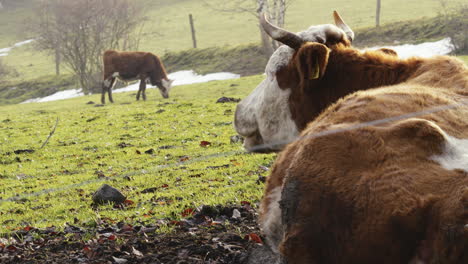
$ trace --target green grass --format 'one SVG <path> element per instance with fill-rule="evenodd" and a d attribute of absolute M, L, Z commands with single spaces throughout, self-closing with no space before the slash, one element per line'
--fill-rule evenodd
<path fill-rule="evenodd" d="M 467 64 L 468 66 L 468 56 L 460 56 L 458 57 L 466 63 L 464 64 Z"/>
<path fill-rule="evenodd" d="M 182 210 L 206 204 L 208 205 L 258 201 L 263 191 L 263 184 L 259 185 L 256 178 L 259 165 L 270 165 L 275 155 L 261 155 L 241 154 L 243 149 L 240 143 L 230 144 L 230 137 L 236 134 L 232 124 L 235 107 L 233 103 L 219 104 L 214 102 L 221 96 L 242 98 L 259 83 L 263 76 L 253 76 L 240 79 L 174 87 L 170 99 L 162 99 L 155 88 L 148 91 L 148 101 L 135 101 L 133 93 L 115 93 L 116 103 L 97 108 L 86 102 L 99 100 L 99 96 L 95 95 L 55 102 L 14 105 L 0 107 L 0 178 L 2 182 L 0 189 L 0 224 L 0 233 L 7 233 L 15 229 L 27 226 L 42 227 L 53 226 L 62 227 L 67 222 L 85 226 L 99 218 L 108 218 L 116 221 L 139 222 L 153 222 L 159 218 L 180 219 Z M 91 206 L 91 195 L 102 183 L 107 183 L 119 189 L 135 204 L 124 209 L 115 209 L 107 205 L 94 210 Z M 49 134 L 58 116 L 59 122 L 55 133 L 43 149 L 38 149 Z M 13 154 L 16 149 L 36 149 L 33 154 Z M 143 189 L 158 187 L 157 192 L 142 194 Z M 199 146 L 201 141 L 212 142 L 208 147 Z M 58 189 L 49 193 L 35 194 L 48 189 Z M 120 142 L 133 145 L 125 148 L 119 147 Z M 19 197 L 19 201 L 3 201 L 12 197 Z M 154 149 L 154 154 L 144 154 L 148 149 Z M 99 170 L 107 178 L 98 178 Z M 181 160 L 188 162 L 182 165 L 175 165 Z M 88 181 L 84 185 L 73 186 Z M 215 169 L 209 166 L 222 166 Z"/>

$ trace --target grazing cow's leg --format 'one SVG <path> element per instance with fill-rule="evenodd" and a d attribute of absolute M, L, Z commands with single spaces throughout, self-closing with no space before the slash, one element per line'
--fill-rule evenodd
<path fill-rule="evenodd" d="M 105 94 L 107 90 L 108 92 L 112 84 L 112 77 L 109 78 L 105 78 L 102 84 L 102 88 L 101 101 L 102 104 L 105 104 Z"/>
<path fill-rule="evenodd" d="M 110 83 L 110 87 L 109 85 L 108 92 L 109 100 L 112 104 L 114 102 L 112 96 L 112 90 L 116 83 L 116 79 L 114 76 L 112 79 L 111 77 Z"/>
<path fill-rule="evenodd" d="M 107 89 L 108 89 L 105 85 L 105 81 L 102 85 L 102 88 L 101 101 L 102 104 L 105 104 L 105 94 Z"/>
<path fill-rule="evenodd" d="M 146 100 L 146 97 L 144 91 L 146 88 L 146 83 L 144 79 L 141 79 L 140 82 L 139 89 L 137 93 L 136 99 L 139 100 L 140 98 L 140 94 L 143 94 L 143 100 Z"/>
<path fill-rule="evenodd" d="M 142 78 L 141 83 L 143 83 L 142 92 L 143 100 L 146 101 L 146 80 L 143 80 Z"/>

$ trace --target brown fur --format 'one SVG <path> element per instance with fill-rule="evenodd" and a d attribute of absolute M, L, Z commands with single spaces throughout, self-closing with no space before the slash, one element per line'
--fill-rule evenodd
<path fill-rule="evenodd" d="M 110 85 L 109 86 L 103 85 L 101 102 L 105 104 L 105 92 L 109 92 L 109 100 L 113 103 L 112 94 L 112 87 L 115 85 L 116 77 L 112 75 L 117 72 L 119 73 L 119 78 L 124 80 L 140 80 L 140 88 L 137 94 L 137 100 L 139 100 L 140 94 L 141 92 L 145 101 L 146 97 L 145 91 L 146 89 L 146 80 L 148 77 L 152 85 L 156 85 L 160 89 L 165 89 L 162 85 L 162 79 L 169 81 L 165 68 L 158 56 L 148 52 L 123 52 L 112 50 L 108 50 L 103 54 L 104 72 L 103 80 L 108 81 Z"/>
<path fill-rule="evenodd" d="M 398 84 L 413 79 L 415 83 L 426 84 L 433 86 L 439 86 L 444 83 L 454 83 L 441 76 L 453 76 L 452 72 L 459 72 L 461 68 L 466 67 L 463 63 L 454 58 L 441 56 L 429 59 L 413 58 L 401 60 L 391 52 L 380 50 L 362 52 L 341 43 L 333 46 L 329 49 L 318 43 L 307 43 L 298 50 L 289 64 L 277 73 L 277 77 L 280 87 L 287 89 L 293 87 L 289 101 L 292 117 L 301 132 L 306 125 L 321 113 L 327 107 L 338 99 L 356 91 L 369 89 L 387 85 Z M 304 73 L 309 72 L 307 68 L 316 58 L 320 61 L 325 56 L 322 50 L 326 48 L 328 57 L 323 76 L 315 80 L 310 80 Z M 458 87 L 466 86 L 467 78 L 451 77 L 459 81 Z M 318 49 L 323 54 L 317 57 Z"/>
<path fill-rule="evenodd" d="M 265 222 L 271 200 L 268 195 L 276 188 L 282 186 L 283 190 L 281 204 L 284 235 L 280 249 L 288 264 L 297 263 L 407 263 L 416 259 L 425 263 L 468 263 L 468 191 L 468 173 L 461 170 L 448 170 L 429 158 L 443 153 L 446 140 L 441 129 L 450 136 L 468 140 L 468 110 L 466 106 L 425 115 L 401 121 L 382 124 L 314 138 L 310 136 L 320 132 L 418 111 L 441 105 L 457 103 L 467 99 L 468 85 L 468 71 L 465 65 L 456 59 L 444 56 L 427 59 L 416 58 L 401 60 L 391 54 L 370 52 L 363 53 L 354 49 L 338 45 L 331 48 L 325 72 L 320 80 L 310 80 L 306 78 L 308 71 L 302 62 L 315 61 L 310 55 L 316 53 L 316 44 L 306 44 L 295 54 L 296 58 L 290 66 L 299 70 L 287 77 L 300 84 L 300 89 L 292 92 L 290 103 L 296 120 L 302 127 L 322 111 L 316 104 L 336 99 L 353 91 L 388 85 L 394 85 L 355 93 L 341 99 L 326 110 L 305 128 L 301 136 L 306 138 L 289 145 L 279 156 L 268 179 L 261 207 L 260 222 Z"/>

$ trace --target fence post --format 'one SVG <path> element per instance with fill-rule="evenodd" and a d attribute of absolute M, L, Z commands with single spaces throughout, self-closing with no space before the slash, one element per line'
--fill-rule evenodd
<path fill-rule="evenodd" d="M 376 15 L 376 27 L 379 27 L 380 25 L 380 16 L 381 4 L 381 0 L 377 0 Z"/>
<path fill-rule="evenodd" d="M 193 48 L 197 48 L 197 45 L 195 31 L 194 24 L 192 14 L 189 14 L 189 19 L 191 30 L 193 44 Z"/>

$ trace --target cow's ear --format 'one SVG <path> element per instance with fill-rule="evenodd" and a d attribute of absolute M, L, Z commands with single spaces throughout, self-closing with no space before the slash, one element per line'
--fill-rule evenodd
<path fill-rule="evenodd" d="M 321 78 L 325 73 L 328 62 L 329 55 L 330 51 L 325 45 L 318 43 L 307 43 L 300 48 L 296 57 L 297 63 L 297 69 L 302 80 L 313 80 Z"/>

